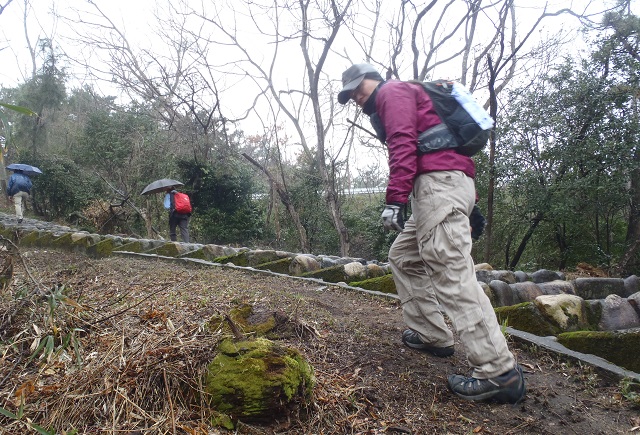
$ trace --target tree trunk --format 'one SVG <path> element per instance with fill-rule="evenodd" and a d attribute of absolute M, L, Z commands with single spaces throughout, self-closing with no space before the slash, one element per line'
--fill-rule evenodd
<path fill-rule="evenodd" d="M 528 242 L 532 236 L 536 228 L 542 220 L 544 213 L 540 212 L 532 219 L 529 229 L 521 241 L 514 256 L 512 261 L 508 266 L 508 270 L 514 270 L 518 263 L 525 249 Z"/>
<path fill-rule="evenodd" d="M 290 199 L 290 195 L 284 186 L 273 177 L 269 170 L 263 166 L 246 153 L 242 153 L 243 156 L 257 168 L 262 172 L 263 172 L 279 196 L 280 200 L 287 210 L 295 226 L 298 233 L 300 248 L 302 253 L 310 253 L 310 248 L 306 230 L 302 224 L 298 213 Z"/>
<path fill-rule="evenodd" d="M 484 233 L 485 237 L 484 262 L 488 264 L 491 260 L 491 251 L 494 208 L 494 199 L 496 179 L 495 160 L 495 132 L 493 129 L 490 134 L 489 145 L 489 175 L 487 195 L 486 224 Z M 495 89 L 495 83 L 496 77 L 490 56 L 488 60 L 490 75 L 488 87 L 490 95 L 490 102 L 489 113 L 492 119 L 497 120 L 497 95 Z"/>
<path fill-rule="evenodd" d="M 629 265 L 640 247 L 640 151 L 636 150 L 634 156 L 635 168 L 631 174 L 629 198 L 630 204 L 627 232 L 625 241 L 626 249 L 617 265 L 618 272 L 622 275 L 627 275 L 631 273 Z"/>

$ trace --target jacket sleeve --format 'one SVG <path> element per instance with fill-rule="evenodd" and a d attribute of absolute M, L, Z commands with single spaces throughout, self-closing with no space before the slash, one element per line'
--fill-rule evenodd
<path fill-rule="evenodd" d="M 392 86 L 387 85 L 381 88 L 376 101 L 377 111 L 386 130 L 386 141 L 389 152 L 389 182 L 387 187 L 386 198 L 386 203 L 407 203 L 417 171 L 417 123 L 418 117 L 415 87 L 399 83 Z"/>
<path fill-rule="evenodd" d="M 15 183 L 15 177 L 12 175 L 9 180 L 8 186 L 7 189 L 7 195 L 9 196 L 13 196 L 12 190 Z"/>

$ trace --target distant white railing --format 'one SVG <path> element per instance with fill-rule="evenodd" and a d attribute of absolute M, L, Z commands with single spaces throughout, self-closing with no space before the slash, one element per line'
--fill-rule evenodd
<path fill-rule="evenodd" d="M 382 193 L 386 192 L 386 186 L 379 186 L 375 187 L 351 188 L 343 191 L 342 194 L 347 195 L 358 195 L 371 194 Z M 260 199 L 267 197 L 269 195 L 266 193 L 255 193 L 250 196 L 255 200 Z"/>

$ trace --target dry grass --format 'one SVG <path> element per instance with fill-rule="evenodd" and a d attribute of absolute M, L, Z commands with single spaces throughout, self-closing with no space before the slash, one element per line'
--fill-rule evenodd
<path fill-rule="evenodd" d="M 15 434 L 34 432 L 35 424 L 60 433 L 214 434 L 227 431 L 210 426 L 211 413 L 201 383 L 207 366 L 224 332 L 207 326 L 212 316 L 224 315 L 239 304 L 250 303 L 258 313 L 279 313 L 292 327 L 280 330 L 283 343 L 300 349 L 314 367 L 317 381 L 311 403 L 266 426 L 239 423 L 234 433 L 245 434 L 522 433 L 623 433 L 631 429 L 637 413 L 616 396 L 615 387 L 584 367 L 573 367 L 543 353 L 515 349 L 529 379 L 529 399 L 520 407 L 462 403 L 445 390 L 446 374 L 466 369 L 464 354 L 458 343 L 454 358 L 436 359 L 404 349 L 398 339 L 403 323 L 396 302 L 311 283 L 227 269 L 214 269 L 127 258 L 92 259 L 67 253 L 32 250 L 21 253 L 14 265 L 13 281 L 0 295 L 0 406 L 21 419 L 0 415 L 0 433 Z M 49 350 L 45 346 L 50 336 L 53 344 Z"/>

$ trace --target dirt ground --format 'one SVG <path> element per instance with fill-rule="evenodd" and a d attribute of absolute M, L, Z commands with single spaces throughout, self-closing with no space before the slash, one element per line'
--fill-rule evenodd
<path fill-rule="evenodd" d="M 454 357 L 441 359 L 405 348 L 400 340 L 403 324 L 398 302 L 331 286 L 227 268 L 212 268 L 119 256 L 95 261 L 81 255 L 41 250 L 22 251 L 22 259 L 15 262 L 13 283 L 0 294 L 0 414 L 0 434 L 35 433 L 38 427 L 51 433 L 329 434 L 640 434 L 640 410 L 622 395 L 619 380 L 607 378 L 590 368 L 510 339 L 511 349 L 524 369 L 529 391 L 524 402 L 516 406 L 470 403 L 453 396 L 446 388 L 447 374 L 468 372 L 463 347 L 457 342 Z M 239 423 L 233 432 L 209 426 L 209 412 L 188 389 L 199 389 L 196 379 L 213 355 L 218 338 L 204 326 L 213 315 L 224 314 L 242 302 L 252 304 L 256 313 L 280 312 L 312 334 L 287 334 L 281 341 L 300 350 L 315 369 L 316 382 L 312 403 L 269 425 Z M 57 302 L 33 294 L 36 289 L 58 290 Z M 53 336 L 52 352 L 37 346 Z"/>

